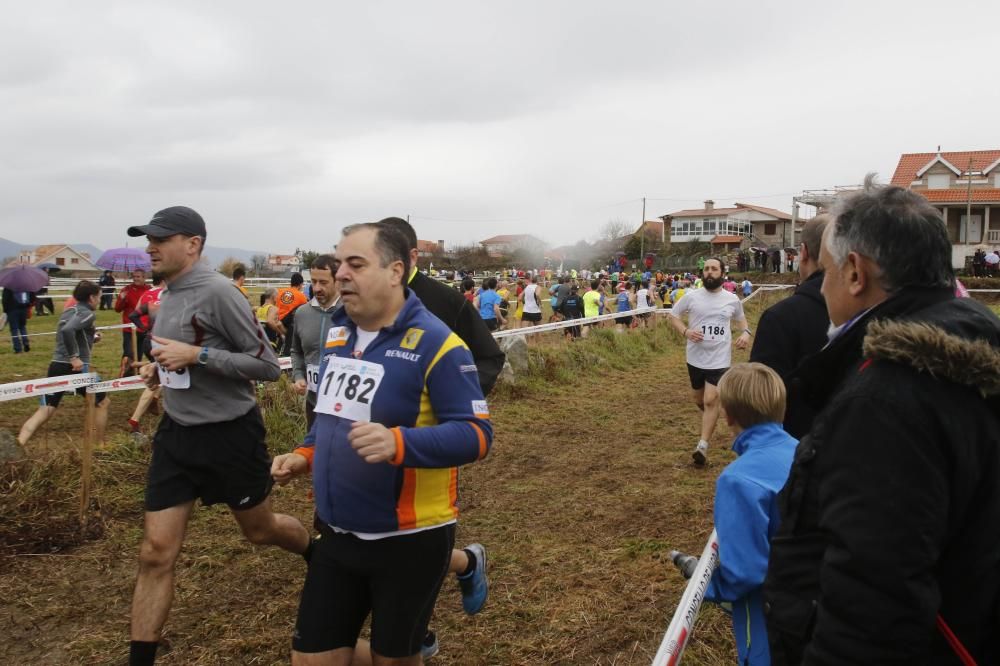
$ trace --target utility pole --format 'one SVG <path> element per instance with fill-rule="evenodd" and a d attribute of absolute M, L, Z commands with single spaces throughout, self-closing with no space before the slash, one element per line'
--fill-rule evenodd
<path fill-rule="evenodd" d="M 969 227 L 971 223 L 971 210 L 972 188 L 972 168 L 973 162 L 970 156 L 969 165 L 966 173 L 967 181 L 967 211 L 965 225 L 965 236 L 963 239 L 961 233 L 959 238 L 960 242 L 969 242 Z"/>
<path fill-rule="evenodd" d="M 640 258 L 639 256 L 640 264 L 643 260 L 644 256 L 644 248 L 645 228 L 644 230 L 645 220 L 646 199 L 647 198 L 643 197 L 642 216 L 640 228 Z"/>

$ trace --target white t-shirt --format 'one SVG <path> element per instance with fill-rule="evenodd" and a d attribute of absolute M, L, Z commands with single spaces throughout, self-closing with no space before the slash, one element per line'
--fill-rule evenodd
<path fill-rule="evenodd" d="M 688 364 L 705 370 L 728 368 L 731 363 L 731 345 L 732 341 L 731 322 L 735 319 L 740 320 L 745 319 L 742 303 L 737 296 L 720 288 L 714 292 L 704 289 L 688 290 L 682 298 L 673 305 L 672 314 L 680 318 L 687 314 L 687 327 L 702 333 L 705 338 L 699 342 L 687 341 L 686 353 Z"/>
<path fill-rule="evenodd" d="M 526 286 L 523 293 L 524 303 L 523 312 L 528 313 L 541 313 L 540 302 L 538 296 L 538 285 L 533 283 Z"/>
<path fill-rule="evenodd" d="M 650 307 L 653 306 L 653 302 L 649 295 L 649 290 L 645 288 L 637 290 L 636 297 L 636 308 Z"/>

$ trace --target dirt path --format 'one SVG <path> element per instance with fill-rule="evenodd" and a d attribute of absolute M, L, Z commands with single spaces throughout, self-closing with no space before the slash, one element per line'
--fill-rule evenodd
<path fill-rule="evenodd" d="M 727 451 L 725 426 L 715 437 L 710 465 L 702 471 L 691 466 L 689 453 L 697 438 L 698 412 L 690 403 L 682 347 L 663 332 L 661 351 L 630 371 L 581 371 L 576 380 L 536 396 L 490 400 L 498 436 L 490 458 L 463 471 L 460 483 L 463 510 L 458 542 L 481 541 L 489 550 L 491 591 L 486 610 L 471 619 L 462 613 L 456 584 L 446 581 L 432 624 L 442 648 L 436 664 L 649 664 L 685 583 L 666 558 L 671 547 L 699 553 L 711 528 L 711 499 L 716 475 L 733 456 Z M 304 565 L 295 555 L 246 545 L 224 509 L 197 510 L 178 567 L 177 592 L 166 632 L 173 649 L 158 664 L 286 663 Z M 128 613 L 141 525 L 137 516 L 112 523 L 105 538 L 61 555 L 11 557 L 0 563 L 0 664 L 125 663 Z M 685 654 L 685 664 L 718 664 L 734 659 L 727 619 L 714 608 L 703 611 L 694 642 Z M 275 507 L 306 520 L 312 515 L 305 482 L 275 492 Z"/>

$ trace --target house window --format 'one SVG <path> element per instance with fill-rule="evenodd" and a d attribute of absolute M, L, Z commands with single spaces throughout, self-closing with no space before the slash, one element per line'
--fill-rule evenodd
<path fill-rule="evenodd" d="M 776 223 L 765 223 L 764 228 L 764 235 L 769 236 L 776 235 Z"/>
<path fill-rule="evenodd" d="M 948 189 L 950 186 L 950 174 L 931 174 L 927 176 L 928 189 Z"/>
<path fill-rule="evenodd" d="M 706 220 L 704 223 L 704 232 L 707 234 L 711 233 L 715 233 L 716 227 L 716 222 L 713 220 Z"/>
<path fill-rule="evenodd" d="M 71 258 L 71 264 L 78 264 L 79 262 L 78 258 Z"/>
<path fill-rule="evenodd" d="M 998 175 L 995 175 L 995 180 L 994 185 L 996 188 L 1000 189 L 1000 174 L 996 174 Z"/>
<path fill-rule="evenodd" d="M 64 266 L 65 264 L 65 259 L 61 257 L 57 257 L 55 261 L 56 265 L 60 266 Z"/>

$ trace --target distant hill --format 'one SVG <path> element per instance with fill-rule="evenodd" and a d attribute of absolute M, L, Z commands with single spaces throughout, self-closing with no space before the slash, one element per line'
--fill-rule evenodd
<path fill-rule="evenodd" d="M 254 250 L 246 250 L 238 248 L 213 247 L 209 245 L 205 247 L 203 254 L 208 260 L 211 266 L 216 267 L 227 258 L 232 257 L 249 266 L 251 262 L 251 257 L 255 255 L 268 255 L 268 251 Z M 0 238 L 0 260 L 16 256 L 21 249 L 35 247 L 40 243 L 23 243 Z M 96 261 L 102 254 L 104 250 L 90 244 L 80 243 L 68 243 L 76 250 L 89 254 L 92 261 Z"/>

